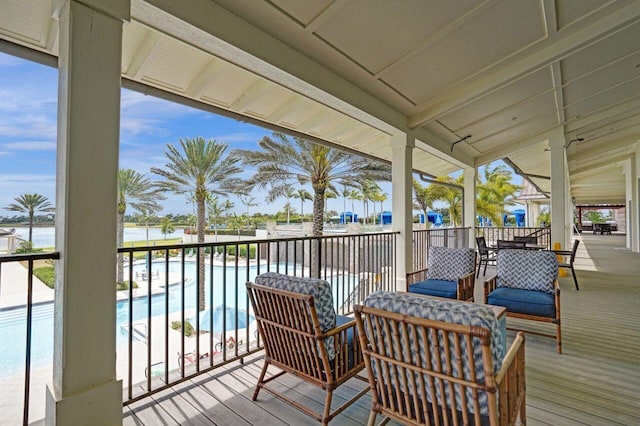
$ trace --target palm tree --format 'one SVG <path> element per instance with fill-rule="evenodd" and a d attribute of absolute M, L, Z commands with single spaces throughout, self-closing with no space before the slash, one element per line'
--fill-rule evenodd
<path fill-rule="evenodd" d="M 249 217 L 249 208 L 251 207 L 258 206 L 259 204 L 255 202 L 255 198 L 248 195 L 241 195 L 240 197 L 241 201 L 246 208 L 246 212 L 247 220 Z"/>
<path fill-rule="evenodd" d="M 306 190 L 301 188 L 302 189 L 299 189 L 293 193 L 293 197 L 301 200 L 301 222 L 304 222 L 304 201 L 307 200 L 313 200 L 313 198 L 311 194 Z"/>
<path fill-rule="evenodd" d="M 414 199 L 414 208 L 421 211 L 424 215 L 425 223 L 425 229 L 430 228 L 430 223 L 428 220 L 428 211 L 433 209 L 433 205 L 440 194 L 438 194 L 439 190 L 436 190 L 437 186 L 432 184 L 423 187 L 414 177 L 413 181 Z"/>
<path fill-rule="evenodd" d="M 290 187 L 285 189 L 283 196 L 287 199 L 287 203 L 285 204 L 285 208 L 287 215 L 287 224 L 291 223 L 290 222 L 291 204 L 290 200 L 294 197 L 295 192 Z"/>
<path fill-rule="evenodd" d="M 463 183 L 464 175 L 460 174 L 456 179 L 450 176 L 441 176 L 436 178 L 436 181 L 451 184 L 446 186 L 442 185 L 434 185 L 434 191 L 437 198 L 447 203 L 449 207 L 449 214 L 450 226 L 457 226 L 462 224 L 462 194 L 463 196 L 462 188 L 458 188 L 451 185 L 461 186 Z"/>
<path fill-rule="evenodd" d="M 369 216 L 369 201 L 373 201 L 376 195 L 376 194 L 380 192 L 380 188 L 378 184 L 372 181 L 367 179 L 362 181 L 360 186 L 360 190 L 362 195 L 363 206 L 365 221 Z M 374 205 L 373 223 L 375 226 L 375 203 Z"/>
<path fill-rule="evenodd" d="M 328 188 L 336 192 L 335 183 L 356 182 L 366 179 L 390 181 L 391 177 L 391 170 L 389 165 L 356 156 L 346 152 L 320 145 L 314 144 L 301 138 L 291 138 L 282 133 L 275 132 L 272 137 L 264 136 L 259 143 L 261 151 L 235 150 L 234 154 L 246 165 L 257 167 L 257 171 L 250 181 L 251 186 L 270 187 L 268 199 L 272 201 L 283 194 L 288 186 L 296 183 L 302 185 L 310 184 L 313 190 L 313 236 L 320 236 L 323 232 L 323 212 L 325 193 Z"/>
<path fill-rule="evenodd" d="M 360 191 L 353 189 L 350 193 L 348 197 L 352 202 L 352 222 L 355 222 L 355 201 L 360 201 L 364 198 L 363 197 Z M 365 218 L 365 224 L 366 222 L 366 216 Z"/>
<path fill-rule="evenodd" d="M 326 216 L 324 221 L 328 221 L 329 217 L 328 212 L 328 199 L 335 199 L 337 198 L 337 194 L 331 190 L 327 190 L 326 192 L 325 190 L 325 202 L 324 211 Z"/>
<path fill-rule="evenodd" d="M 159 191 L 159 190 L 147 177 L 132 169 L 120 169 L 118 172 L 118 192 L 117 215 L 117 246 L 121 248 L 123 244 L 124 228 L 124 216 L 129 205 L 136 210 L 141 211 L 145 210 L 158 211 L 162 208 L 157 202 L 165 198 Z M 119 253 L 117 263 L 117 281 L 122 283 L 123 279 L 123 262 L 122 255 Z"/>
<path fill-rule="evenodd" d="M 209 194 L 216 194 L 223 195 L 229 192 L 234 184 L 233 176 L 242 171 L 237 165 L 237 159 L 229 156 L 223 157 L 228 145 L 212 140 L 206 141 L 201 136 L 194 139 L 186 138 L 180 140 L 180 150 L 169 143 L 165 155 L 168 162 L 164 168 L 151 167 L 151 172 L 165 179 L 157 184 L 164 190 L 179 194 L 193 193 L 197 211 L 197 239 L 199 243 L 204 242 L 206 222 L 205 209 L 205 203 Z M 205 286 L 204 251 L 198 250 L 200 260 L 198 273 L 199 291 L 199 310 L 205 310 L 204 290 Z"/>
<path fill-rule="evenodd" d="M 492 168 L 489 166 L 484 166 L 484 182 L 478 183 L 478 198 L 483 201 L 478 203 L 483 209 L 487 206 L 492 206 L 481 214 L 485 216 L 491 218 L 494 223 L 502 223 L 502 214 L 506 205 L 514 205 L 513 198 L 516 193 L 521 189 L 521 186 L 515 185 L 511 182 L 512 178 L 512 174 L 505 164 L 500 164 Z"/>
<path fill-rule="evenodd" d="M 350 195 L 351 194 L 351 190 L 347 185 L 343 184 L 341 188 L 342 188 L 340 194 L 343 198 L 343 214 L 345 225 L 346 223 L 346 205 L 347 199 Z"/>
<path fill-rule="evenodd" d="M 34 193 L 35 194 L 23 194 L 13 200 L 16 202 L 9 205 L 4 209 L 7 210 L 23 213 L 27 213 L 29 218 L 29 235 L 28 237 L 29 247 L 32 247 L 32 231 L 35 212 L 52 212 L 55 210 L 49 201 L 48 198 L 42 195 Z"/>
<path fill-rule="evenodd" d="M 156 213 L 160 210 L 160 206 L 157 208 L 152 209 L 150 208 L 143 208 L 139 209 L 140 216 L 139 220 L 145 224 L 146 230 L 146 237 L 147 245 L 149 245 L 149 223 L 156 218 Z"/>
<path fill-rule="evenodd" d="M 170 217 L 165 217 L 161 219 L 160 223 L 161 229 L 161 233 L 163 234 L 165 241 L 167 235 L 172 233 L 175 232 L 175 228 L 172 221 Z"/>
<path fill-rule="evenodd" d="M 210 196 L 207 200 L 207 207 L 209 222 L 213 225 L 215 238 L 216 242 L 218 239 L 218 219 L 230 208 L 228 199 L 225 203 L 220 203 L 218 196 Z"/>

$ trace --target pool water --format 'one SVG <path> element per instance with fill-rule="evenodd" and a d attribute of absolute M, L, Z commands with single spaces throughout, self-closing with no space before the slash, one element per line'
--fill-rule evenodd
<path fill-rule="evenodd" d="M 9 376 L 24 373 L 25 363 L 27 326 L 26 321 L 27 311 L 26 307 L 0 310 L 0 380 Z M 222 305 L 225 301 L 227 306 L 247 309 L 249 305 L 244 282 L 253 280 L 258 273 L 257 266 L 242 267 L 225 269 L 220 266 L 213 266 L 213 280 L 209 280 L 211 269 L 208 264 L 205 268 L 205 303 L 207 307 Z M 182 285 L 181 261 L 169 261 L 170 278 L 179 277 L 181 284 L 171 285 L 166 293 L 155 294 L 151 296 L 151 316 L 164 316 L 166 312 L 165 300 L 168 296 L 168 314 L 180 312 L 183 306 L 182 295 L 184 289 L 184 310 L 194 312 L 197 306 L 196 263 L 192 261 L 185 262 L 185 279 Z M 53 343 L 53 303 L 33 305 L 32 312 L 32 330 L 31 369 L 43 367 L 52 363 Z M 116 346 L 124 346 L 128 345 L 128 333 L 122 329 L 129 324 L 129 300 L 121 300 L 116 303 Z M 144 320 L 148 314 L 149 298 L 145 296 L 132 299 L 132 321 Z M 158 271 L 162 280 L 165 269 L 164 261 L 154 261 L 149 269 L 146 264 L 134 265 L 134 273 L 150 269 L 154 275 Z M 344 297 L 338 296 L 337 289 L 343 287 L 339 283 L 348 280 L 350 289 L 356 277 L 340 275 L 331 279 L 336 296 L 335 307 L 341 306 L 337 302 Z M 213 304 L 210 299 L 211 283 L 213 284 Z M 268 267 L 261 265 L 260 272 L 266 272 Z M 277 265 L 271 265 L 270 271 L 278 270 Z M 285 265 L 280 265 L 280 271 L 285 273 Z M 293 269 L 290 265 L 287 272 L 293 274 Z M 238 283 L 236 292 L 236 278 Z M 128 272 L 125 268 L 125 277 Z"/>

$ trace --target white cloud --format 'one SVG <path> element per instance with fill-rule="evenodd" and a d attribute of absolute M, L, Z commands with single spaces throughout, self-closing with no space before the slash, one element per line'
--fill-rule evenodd
<path fill-rule="evenodd" d="M 249 132 L 233 133 L 215 136 L 211 137 L 211 139 L 215 139 L 216 141 L 226 143 L 230 145 L 237 143 L 257 143 L 268 131 L 264 130 L 263 132 Z"/>
<path fill-rule="evenodd" d="M 3 145 L 5 149 L 9 149 L 19 151 L 47 151 L 56 150 L 56 141 L 15 141 L 17 142 L 4 143 Z"/>

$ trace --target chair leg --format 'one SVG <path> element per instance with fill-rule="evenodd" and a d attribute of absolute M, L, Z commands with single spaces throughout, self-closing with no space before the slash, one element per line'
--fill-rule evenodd
<path fill-rule="evenodd" d="M 480 270 L 482 266 L 482 260 L 480 260 L 478 264 L 478 268 L 476 278 L 479 278 Z"/>
<path fill-rule="evenodd" d="M 265 361 L 262 370 L 252 397 L 252 400 L 255 401 L 257 400 L 258 394 L 261 388 L 264 378 L 266 374 L 269 363 L 268 361 Z"/>
<path fill-rule="evenodd" d="M 375 425 L 375 421 L 377 414 L 375 411 L 371 410 L 367 425 L 369 426 L 373 426 Z"/>
<path fill-rule="evenodd" d="M 488 260 L 485 260 L 485 265 L 483 273 L 483 276 L 486 276 L 486 271 L 488 264 Z"/>
<path fill-rule="evenodd" d="M 330 390 L 326 391 L 325 405 L 324 408 L 323 416 L 321 420 L 323 425 L 328 425 L 330 417 L 331 411 L 332 392 L 333 391 Z"/>
<path fill-rule="evenodd" d="M 579 287 L 575 271 L 573 267 L 573 265 L 571 265 L 571 269 L 573 277 L 576 290 L 580 291 Z"/>

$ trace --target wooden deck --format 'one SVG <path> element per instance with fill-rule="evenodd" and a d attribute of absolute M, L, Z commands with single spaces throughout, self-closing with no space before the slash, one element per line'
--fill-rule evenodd
<path fill-rule="evenodd" d="M 529 425 L 640 425 L 640 255 L 624 249 L 624 236 L 597 236 L 586 234 L 579 249 L 576 267 L 581 290 L 576 292 L 570 275 L 560 278 L 563 328 L 563 355 L 556 354 L 554 339 L 527 335 L 526 343 L 527 367 L 527 421 Z M 262 363 L 259 355 L 242 364 L 231 365 L 222 370 L 207 374 L 124 408 L 124 424 L 162 425 L 185 424 L 251 425 L 314 425 L 318 423 L 262 391 L 256 403 L 250 400 Z M 280 383 L 291 395 L 311 406 L 319 407 L 323 400 L 323 393 L 293 378 L 283 378 Z M 333 421 L 334 425 L 359 425 L 367 423 L 370 400 L 366 395 Z M 359 381 L 353 380 L 338 391 L 338 400 L 364 385 Z M 482 289 L 480 279 L 475 290 L 479 301 Z"/>

